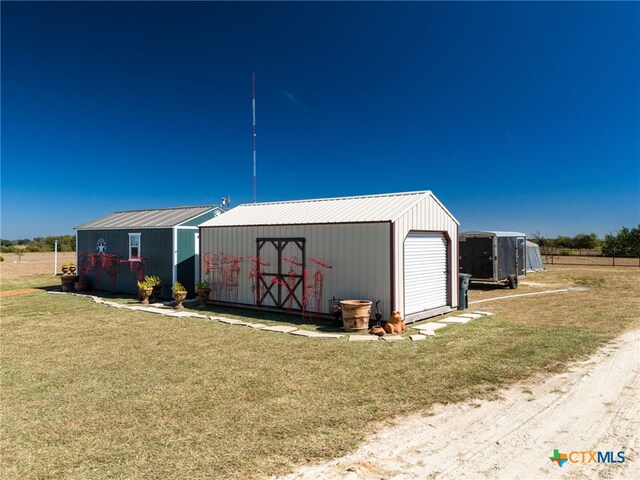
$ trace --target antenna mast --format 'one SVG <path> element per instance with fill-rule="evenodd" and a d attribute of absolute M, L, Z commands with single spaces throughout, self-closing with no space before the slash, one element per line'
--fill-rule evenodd
<path fill-rule="evenodd" d="M 255 204 L 256 202 L 256 154 L 256 114 L 255 107 L 256 103 L 255 86 L 255 71 L 252 75 L 252 98 L 253 120 L 253 200 Z"/>

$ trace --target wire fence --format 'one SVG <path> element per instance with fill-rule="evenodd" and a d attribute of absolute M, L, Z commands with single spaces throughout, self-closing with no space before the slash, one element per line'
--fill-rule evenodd
<path fill-rule="evenodd" d="M 543 262 L 547 265 L 580 265 L 587 266 L 640 267 L 640 257 L 610 257 L 591 255 L 569 255 L 547 254 L 543 254 Z"/>

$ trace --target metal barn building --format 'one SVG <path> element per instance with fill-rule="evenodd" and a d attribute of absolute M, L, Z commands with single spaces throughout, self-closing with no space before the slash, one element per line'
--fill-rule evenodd
<path fill-rule="evenodd" d="M 200 224 L 201 275 L 210 281 L 212 288 L 210 300 L 221 303 L 328 314 L 332 299 L 358 299 L 380 301 L 380 309 L 385 318 L 394 310 L 400 310 L 409 322 L 443 313 L 458 306 L 458 222 L 430 191 L 241 205 L 220 216 Z"/>
<path fill-rule="evenodd" d="M 163 283 L 162 296 L 171 298 L 171 288 L 176 280 L 181 282 L 192 296 L 195 289 L 195 281 L 199 276 L 197 257 L 199 253 L 198 224 L 222 214 L 224 210 L 217 206 L 199 206 L 117 212 L 76 227 L 77 262 L 79 275 L 88 278 L 92 289 L 137 294 L 137 281 L 148 275 L 159 276 Z"/>

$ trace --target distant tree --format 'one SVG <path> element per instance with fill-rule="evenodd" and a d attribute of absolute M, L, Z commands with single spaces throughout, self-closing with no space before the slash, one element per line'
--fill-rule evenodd
<path fill-rule="evenodd" d="M 640 224 L 639 226 L 630 229 L 626 227 L 624 227 L 614 235 L 610 234 L 605 235 L 605 239 L 602 243 L 602 251 L 605 256 L 635 256 L 640 257 Z"/>
<path fill-rule="evenodd" d="M 544 238 L 540 233 L 538 230 L 530 235 L 528 239 L 533 242 L 539 245 L 542 241 L 543 243 L 545 239 Z"/>
<path fill-rule="evenodd" d="M 22 260 L 22 256 L 26 253 L 26 249 L 24 248 L 16 248 L 15 252 L 18 256 L 18 261 L 21 262 Z"/>
<path fill-rule="evenodd" d="M 573 237 L 572 242 L 573 245 L 572 248 L 579 249 L 595 249 L 600 243 L 599 239 L 595 233 L 588 234 L 584 233 L 580 233 Z"/>
<path fill-rule="evenodd" d="M 555 247 L 560 248 L 574 248 L 573 245 L 573 238 L 568 236 L 558 236 L 555 240 Z"/>

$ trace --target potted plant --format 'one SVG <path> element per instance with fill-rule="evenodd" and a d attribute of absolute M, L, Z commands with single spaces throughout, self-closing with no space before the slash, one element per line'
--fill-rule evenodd
<path fill-rule="evenodd" d="M 76 263 L 74 262 L 70 262 L 68 263 L 69 267 L 69 271 L 71 275 L 74 275 L 76 271 Z"/>
<path fill-rule="evenodd" d="M 64 263 L 61 269 L 62 269 L 63 276 L 64 275 L 68 275 L 70 270 L 70 264 L 71 263 L 68 262 Z"/>
<path fill-rule="evenodd" d="M 145 280 L 137 282 L 138 289 L 142 304 L 147 305 L 149 304 L 149 297 L 151 294 L 153 289 L 149 282 L 145 277 Z"/>
<path fill-rule="evenodd" d="M 162 284 L 161 279 L 157 276 L 145 276 L 144 280 L 148 286 L 152 287 L 151 297 L 154 302 L 158 301 L 161 293 L 162 288 Z"/>
<path fill-rule="evenodd" d="M 210 284 L 206 279 L 202 281 L 197 281 L 196 284 L 198 298 L 202 306 L 204 306 L 206 302 L 209 299 L 209 295 L 211 291 Z"/>
<path fill-rule="evenodd" d="M 186 289 L 180 282 L 176 281 L 172 287 L 173 295 L 176 304 L 175 309 L 182 309 L 185 307 L 181 304 L 185 300 L 187 293 Z"/>

